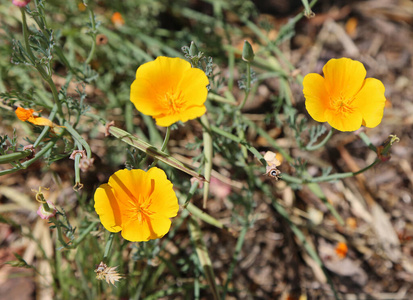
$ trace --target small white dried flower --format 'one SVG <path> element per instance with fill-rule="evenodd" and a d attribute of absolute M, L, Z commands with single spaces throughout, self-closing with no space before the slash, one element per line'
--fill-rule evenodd
<path fill-rule="evenodd" d="M 117 267 L 108 267 L 105 263 L 101 262 L 98 266 L 94 271 L 96 274 L 96 279 L 100 280 L 104 280 L 109 284 L 111 284 L 115 286 L 115 282 L 116 282 L 123 278 L 123 275 L 120 274 L 116 271 Z"/>

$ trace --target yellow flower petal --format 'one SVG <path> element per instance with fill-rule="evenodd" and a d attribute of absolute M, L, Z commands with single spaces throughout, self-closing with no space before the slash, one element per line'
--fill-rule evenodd
<path fill-rule="evenodd" d="M 165 173 L 160 169 L 155 167 L 150 169 L 147 173 L 149 177 L 155 180 L 156 184 L 153 192 L 150 197 L 151 199 L 150 211 L 156 212 L 155 217 L 159 214 L 167 218 L 171 218 L 176 216 L 179 209 L 178 200 L 175 193 L 173 191 L 173 186 L 171 182 L 167 178 Z"/>
<path fill-rule="evenodd" d="M 357 130 L 361 127 L 362 123 L 362 117 L 361 113 L 357 110 L 354 110 L 353 112 L 345 114 L 338 112 L 334 110 L 327 110 L 325 114 L 328 123 L 334 128 L 341 131 L 353 131 Z"/>
<path fill-rule="evenodd" d="M 347 99 L 353 97 L 361 88 L 364 82 L 366 75 L 366 71 L 362 63 L 357 61 L 352 60 L 348 58 L 342 58 L 338 59 L 332 59 L 327 62 L 323 69 L 324 76 L 326 84 L 326 88 L 329 95 L 333 98 L 343 98 Z"/>
<path fill-rule="evenodd" d="M 152 220 L 152 224 L 157 224 L 153 228 L 154 233 L 157 237 L 158 238 L 162 237 L 169 232 L 171 225 L 171 220 L 167 218 L 162 217 L 160 218 L 155 218 Z"/>
<path fill-rule="evenodd" d="M 173 189 L 173 185 L 167 178 L 165 173 L 160 169 L 156 168 L 152 168 L 147 172 L 140 170 L 121 170 L 116 172 L 109 178 L 109 182 L 100 186 L 95 193 L 95 210 L 99 214 L 101 221 L 105 228 L 112 232 L 122 230 L 122 236 L 129 241 L 144 241 L 162 237 L 169 231 L 171 224 L 170 218 L 176 216 L 179 208 L 178 200 Z"/>
<path fill-rule="evenodd" d="M 148 195 L 148 189 L 151 186 L 142 182 L 146 180 L 146 173 L 142 170 L 130 170 L 124 169 L 116 172 L 111 176 L 108 183 L 113 189 L 120 206 L 123 208 L 128 209 L 133 206 L 139 203 L 141 195 Z"/>
<path fill-rule="evenodd" d="M 123 226 L 121 235 L 125 239 L 134 242 L 146 241 L 163 237 L 169 230 L 171 225 L 171 221 L 167 218 L 162 217 L 160 218 L 153 219 L 146 218 L 141 222 L 137 220 L 132 220 Z"/>
<path fill-rule="evenodd" d="M 122 229 L 121 225 L 122 221 L 120 209 L 112 188 L 107 184 L 102 184 L 96 191 L 94 196 L 95 204 L 94 206 L 96 211 L 100 218 L 102 224 L 108 231 L 113 232 L 118 232 Z"/>
<path fill-rule="evenodd" d="M 329 98 L 328 94 L 326 90 L 325 82 L 324 78 L 320 75 L 315 73 L 310 73 L 305 76 L 303 82 L 303 92 L 306 99 L 305 104 L 307 110 L 311 117 L 315 120 L 319 122 L 323 122 L 327 121 L 325 114 L 326 111 L 329 107 Z"/>
<path fill-rule="evenodd" d="M 208 89 L 206 88 L 209 83 L 209 81 L 207 77 L 203 71 L 199 69 L 195 68 L 191 68 L 191 69 L 183 73 L 182 78 L 177 88 L 182 91 L 182 95 L 185 100 L 185 107 L 201 106 L 204 107 L 203 105 L 207 98 Z"/>
<path fill-rule="evenodd" d="M 324 78 L 317 74 L 312 73 L 305 76 L 303 83 L 303 92 L 306 99 L 305 105 L 308 112 L 316 121 L 322 122 L 327 121 L 332 127 L 342 131 L 355 131 L 362 125 L 369 127 L 375 127 L 381 122 L 385 102 L 384 87 L 382 83 L 376 79 L 365 79 L 366 71 L 362 63 L 346 58 L 332 59 L 323 67 Z"/>
<path fill-rule="evenodd" d="M 161 115 L 155 116 L 157 125 L 160 126 L 166 127 L 178 121 L 186 122 L 190 119 L 202 116 L 206 111 L 206 110 L 205 106 L 195 106 L 186 109 L 185 114 L 171 115 Z"/>
<path fill-rule="evenodd" d="M 31 117 L 27 120 L 30 122 L 35 125 L 42 126 L 47 126 L 52 127 L 56 126 L 53 122 L 48 119 L 41 117 Z"/>
<path fill-rule="evenodd" d="M 17 109 L 15 111 L 16 116 L 22 121 L 26 121 L 30 118 L 33 117 L 34 110 L 32 109 L 25 109 L 21 107 L 17 107 Z"/>
<path fill-rule="evenodd" d="M 160 102 L 155 100 L 162 97 L 162 93 L 156 85 L 151 81 L 146 78 L 141 78 L 140 80 L 136 80 L 132 83 L 131 87 L 131 91 L 130 98 L 137 110 L 146 115 L 152 116 L 157 114 L 161 111 L 163 111 L 163 107 Z"/>
<path fill-rule="evenodd" d="M 386 100 L 384 95 L 385 91 L 385 88 L 381 81 L 373 78 L 367 78 L 364 85 L 358 94 L 356 95 L 353 103 L 361 113 L 363 119 L 363 123 L 366 127 L 373 128 L 380 124 L 383 116 L 383 112 Z"/>
<path fill-rule="evenodd" d="M 127 222 L 123 225 L 121 234 L 123 238 L 129 241 L 136 242 L 147 241 L 151 239 L 155 239 L 160 237 L 155 234 L 152 228 L 152 225 L 150 221 L 146 220 L 146 218 L 145 217 L 143 221 L 141 221 L 132 219 Z"/>
<path fill-rule="evenodd" d="M 134 104 L 137 110 L 156 119 L 158 125 L 163 126 L 169 126 L 177 121 L 181 121 L 185 122 L 198 117 L 206 111 L 204 104 L 207 97 L 207 86 L 209 83 L 208 78 L 202 70 L 196 68 L 192 68 L 189 62 L 179 58 L 159 57 L 155 60 L 144 64 L 139 67 L 136 73 L 136 78 L 131 87 L 130 99 Z"/>

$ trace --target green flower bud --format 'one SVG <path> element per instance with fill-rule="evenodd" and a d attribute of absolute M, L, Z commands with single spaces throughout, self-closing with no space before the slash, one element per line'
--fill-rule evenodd
<path fill-rule="evenodd" d="M 193 57 L 198 55 L 199 51 L 195 43 L 192 41 L 189 48 L 189 55 Z"/>
<path fill-rule="evenodd" d="M 242 54 L 242 59 L 247 62 L 252 62 L 254 58 L 255 55 L 251 45 L 246 39 L 244 42 L 244 44 Z"/>

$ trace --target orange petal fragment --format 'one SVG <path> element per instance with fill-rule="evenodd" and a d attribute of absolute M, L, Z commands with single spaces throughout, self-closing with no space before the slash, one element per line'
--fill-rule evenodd
<path fill-rule="evenodd" d="M 32 109 L 25 109 L 21 107 L 18 107 L 15 111 L 16 116 L 22 121 L 28 121 L 29 119 L 29 118 L 33 117 L 34 110 Z"/>

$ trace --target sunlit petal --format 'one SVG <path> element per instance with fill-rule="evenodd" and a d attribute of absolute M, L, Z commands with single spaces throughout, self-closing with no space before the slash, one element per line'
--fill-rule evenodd
<path fill-rule="evenodd" d="M 193 117 L 199 117 L 203 115 L 206 111 L 206 110 L 205 106 L 194 106 L 186 109 L 186 113 L 182 114 L 168 115 L 160 115 L 156 116 L 156 123 L 157 125 L 166 127 L 178 121 L 186 122 L 187 121 Z"/>
<path fill-rule="evenodd" d="M 207 97 L 207 86 L 209 83 L 208 78 L 202 70 L 196 68 L 192 68 L 190 63 L 180 58 L 159 57 L 155 60 L 144 64 L 139 67 L 136 73 L 136 80 L 131 84 L 130 100 L 141 113 L 152 116 L 156 119 L 157 125 L 166 127 L 178 121 L 185 122 L 189 120 L 194 119 L 204 114 L 206 110 L 204 104 Z"/>
<path fill-rule="evenodd" d="M 165 172 L 158 168 L 154 167 L 147 172 L 140 170 L 121 170 L 116 172 L 109 178 L 109 182 L 100 186 L 95 193 L 95 209 L 99 216 L 104 227 L 110 231 L 115 232 L 121 230 L 124 238 L 130 241 L 145 241 L 162 237 L 169 231 L 171 224 L 170 218 L 176 216 L 179 208 L 178 200 L 173 189 L 173 185 L 167 178 Z"/>
<path fill-rule="evenodd" d="M 124 224 L 122 229 L 122 233 L 121 234 L 123 238 L 129 241 L 135 242 L 146 241 L 153 239 L 160 238 L 155 233 L 152 228 L 152 227 L 151 223 L 145 220 L 141 222 L 137 220 L 130 220 Z"/>
<path fill-rule="evenodd" d="M 308 112 L 313 119 L 319 122 L 323 122 L 327 121 L 325 114 L 325 112 L 329 107 L 329 96 L 327 92 L 324 79 L 321 75 L 313 73 L 305 75 L 303 82 L 303 92 L 306 99 L 305 105 Z"/>
<path fill-rule="evenodd" d="M 328 122 L 332 127 L 341 131 L 354 131 L 358 129 L 363 125 L 371 128 L 380 124 L 382 118 L 385 101 L 384 91 L 385 91 L 383 84 L 378 79 L 364 79 L 366 75 L 366 71 L 362 63 L 346 58 L 332 59 L 323 67 L 324 78 L 318 74 L 312 73 L 305 76 L 303 83 L 304 88 L 303 92 L 306 99 L 305 105 L 308 112 L 313 119 L 320 122 Z"/>
<path fill-rule="evenodd" d="M 113 232 L 118 232 L 122 229 L 121 225 L 122 223 L 121 212 L 116 198 L 111 187 L 107 184 L 102 184 L 96 191 L 94 196 L 95 204 L 94 206 L 96 211 L 100 218 L 102 224 L 108 231 Z"/>
<path fill-rule="evenodd" d="M 326 88 L 330 96 L 334 98 L 338 98 L 341 97 L 346 98 L 350 98 L 354 96 L 361 88 L 364 82 L 366 75 L 366 71 L 362 63 L 348 58 L 343 58 L 339 59 L 332 59 L 327 62 L 323 69 L 324 76 L 326 84 Z"/>
<path fill-rule="evenodd" d="M 364 126 L 371 128 L 375 127 L 381 122 L 386 99 L 384 95 L 385 91 L 385 88 L 381 81 L 373 78 L 367 78 L 364 85 L 360 91 L 355 97 L 355 99 L 353 103 L 361 113 L 364 121 Z"/>
<path fill-rule="evenodd" d="M 354 131 L 360 128 L 362 124 L 362 116 L 360 112 L 358 111 L 354 111 L 350 113 L 346 114 L 341 113 L 333 110 L 327 110 L 326 113 L 327 122 L 334 128 L 341 131 Z"/>

